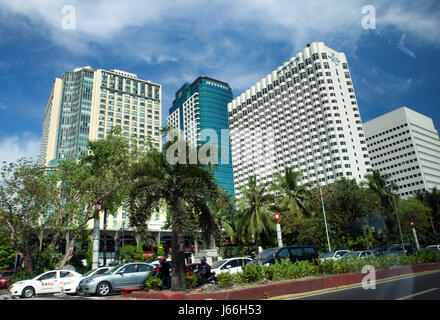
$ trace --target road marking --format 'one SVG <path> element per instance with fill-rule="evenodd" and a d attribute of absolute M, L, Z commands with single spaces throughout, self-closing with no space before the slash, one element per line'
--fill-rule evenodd
<path fill-rule="evenodd" d="M 282 299 L 290 300 L 299 299 L 305 297 L 329 293 L 357 288 L 362 286 L 362 283 L 357 283 L 355 284 L 345 285 L 337 287 L 322 289 L 314 291 L 283 295 L 270 298 L 265 300 L 284 300 Z M 433 273 L 440 272 L 440 270 L 434 270 L 430 271 L 425 271 L 416 273 L 399 275 L 387 278 L 376 280 L 376 284 L 386 282 L 396 281 L 402 278 L 408 278 Z"/>
<path fill-rule="evenodd" d="M 433 288 L 431 289 L 430 289 L 420 292 L 410 295 L 400 298 L 396 299 L 397 300 L 404 300 L 417 296 L 421 295 L 434 291 L 438 290 L 440 288 Z"/>

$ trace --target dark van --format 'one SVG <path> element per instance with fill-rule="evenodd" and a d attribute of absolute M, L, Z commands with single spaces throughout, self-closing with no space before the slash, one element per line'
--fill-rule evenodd
<path fill-rule="evenodd" d="M 283 259 L 289 258 L 289 261 L 293 263 L 297 261 L 307 260 L 312 262 L 314 259 L 318 259 L 319 256 L 317 250 L 312 246 L 290 246 L 288 247 L 283 247 L 273 248 L 267 249 L 258 254 L 253 260 L 253 264 L 271 265 L 275 263 L 275 261 L 279 261 Z"/>

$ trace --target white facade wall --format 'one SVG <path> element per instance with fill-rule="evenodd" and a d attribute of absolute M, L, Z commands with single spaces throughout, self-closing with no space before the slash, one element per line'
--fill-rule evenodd
<path fill-rule="evenodd" d="M 274 173 L 282 173 L 287 166 L 302 173 L 302 183 L 309 182 L 323 184 L 331 183 L 343 176 L 360 182 L 371 169 L 361 119 L 345 55 L 326 46 L 321 42 L 314 42 L 268 75 L 228 104 L 230 127 L 232 157 L 236 195 L 240 196 L 242 187 L 246 185 L 249 177 L 256 174 L 258 182 L 272 183 Z"/>
<path fill-rule="evenodd" d="M 383 175 L 388 175 L 390 180 L 399 187 L 398 194 L 404 197 L 412 195 L 418 191 L 429 190 L 435 187 L 440 188 L 440 142 L 438 134 L 431 119 L 406 107 L 402 107 L 393 111 L 374 119 L 364 123 L 364 128 L 373 169 L 378 171 Z"/>

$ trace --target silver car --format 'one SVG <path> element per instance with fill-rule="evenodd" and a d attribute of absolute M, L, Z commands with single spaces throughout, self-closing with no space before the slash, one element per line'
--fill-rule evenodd
<path fill-rule="evenodd" d="M 99 296 L 106 296 L 114 292 L 121 291 L 122 288 L 127 287 L 141 287 L 143 282 L 154 268 L 150 264 L 144 263 L 130 263 L 117 266 L 111 268 L 103 274 L 96 275 L 83 279 L 78 286 L 78 292 L 81 294 L 96 294 Z"/>

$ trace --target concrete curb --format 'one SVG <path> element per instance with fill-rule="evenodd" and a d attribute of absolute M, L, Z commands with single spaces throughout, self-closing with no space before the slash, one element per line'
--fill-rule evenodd
<path fill-rule="evenodd" d="M 143 291 L 135 291 L 124 295 L 125 298 L 137 299 L 160 300 L 257 300 L 292 294 L 308 292 L 362 283 L 362 279 L 365 275 L 361 273 L 353 273 L 349 274 L 345 274 L 313 278 L 301 279 L 278 283 L 257 286 L 241 289 L 233 289 L 219 292 L 203 293 L 186 294 L 182 292 L 159 292 L 151 290 L 147 292 Z M 376 271 L 376 280 L 397 276 L 427 271 L 440 270 L 440 261 L 439 263 L 397 267 L 389 269 L 381 269 Z"/>

